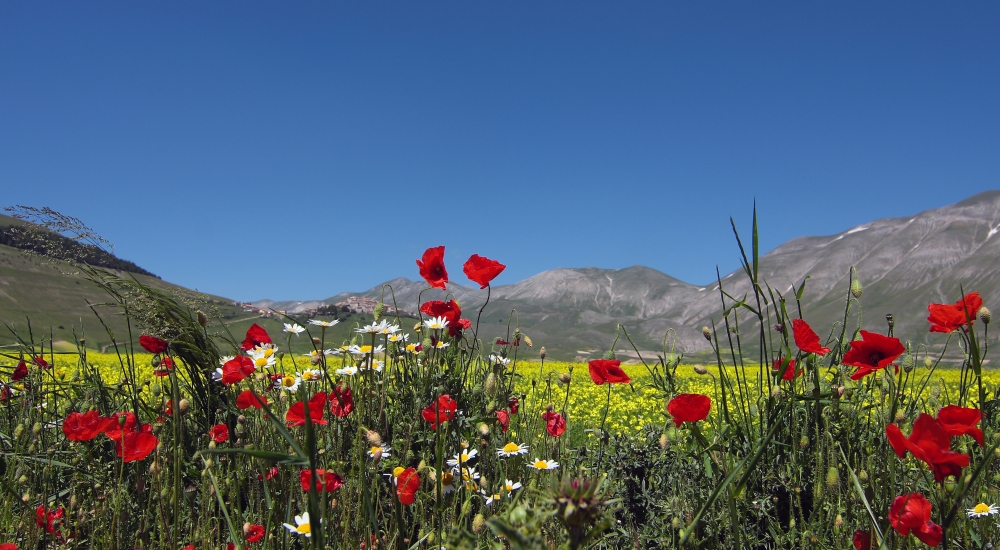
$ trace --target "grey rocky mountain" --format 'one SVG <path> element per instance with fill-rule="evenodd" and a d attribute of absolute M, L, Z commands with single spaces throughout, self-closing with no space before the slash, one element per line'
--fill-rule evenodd
<path fill-rule="evenodd" d="M 808 277 L 802 303 L 803 316 L 824 336 L 843 319 L 851 267 L 855 265 L 864 289 L 861 302 L 866 328 L 885 331 L 885 313 L 894 314 L 896 336 L 937 347 L 945 338 L 927 333 L 926 308 L 929 302 L 956 302 L 964 291 L 979 291 L 988 306 L 1000 292 L 1000 274 L 996 269 L 1000 254 L 1000 191 L 989 191 L 952 205 L 905 217 L 880 219 L 828 236 L 795 238 L 760 257 L 760 279 L 787 299 L 790 312 L 795 308 L 792 285 L 799 286 Z M 614 339 L 618 322 L 625 326 L 640 349 L 657 350 L 667 329 L 676 331 L 678 347 L 688 353 L 708 349 L 700 327 L 722 322 L 722 304 L 717 284 L 691 285 L 649 267 L 635 266 L 622 269 L 564 268 L 547 271 L 515 284 L 494 287 L 480 321 L 479 335 L 488 340 L 508 334 L 508 321 L 513 314 L 517 326 L 557 359 L 569 359 L 609 348 Z M 425 282 L 398 278 L 356 295 L 381 298 L 405 310 L 416 311 L 418 302 L 453 297 L 460 302 L 467 317 L 475 321 L 488 291 L 449 282 L 448 294 L 436 289 L 427 290 Z M 749 280 L 740 269 L 721 278 L 724 290 L 738 299 L 752 292 Z M 746 310 L 739 316 L 744 340 L 752 340 L 756 330 Z M 322 301 L 331 304 L 353 294 L 343 293 Z M 858 307 L 854 307 L 849 326 L 856 327 Z M 621 340 L 615 349 L 626 348 Z"/>

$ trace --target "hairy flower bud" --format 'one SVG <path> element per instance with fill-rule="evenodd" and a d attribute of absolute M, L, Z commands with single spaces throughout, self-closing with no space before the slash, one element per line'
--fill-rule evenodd
<path fill-rule="evenodd" d="M 661 450 L 665 450 L 667 448 L 668 444 L 668 439 L 666 433 L 664 432 L 665 433 L 661 433 L 659 440 L 659 445 L 661 449 Z"/>
<path fill-rule="evenodd" d="M 376 322 L 381 318 L 384 313 L 385 309 L 385 305 L 379 301 L 376 305 L 373 311 L 374 319 Z"/>
<path fill-rule="evenodd" d="M 694 365 L 693 369 L 695 373 L 700 375 L 704 375 L 708 374 L 708 371 L 706 367 L 702 365 Z"/>
<path fill-rule="evenodd" d="M 904 356 L 902 362 L 903 370 L 908 373 L 914 369 L 915 360 L 912 354 L 908 354 Z"/>
<path fill-rule="evenodd" d="M 834 523 L 835 528 L 840 528 L 843 524 L 843 519 L 841 514 L 837 514 Z"/>
<path fill-rule="evenodd" d="M 839 487 L 840 480 L 839 476 L 839 472 L 837 468 L 832 465 L 828 470 L 826 477 L 826 482 L 827 488 L 831 491 L 836 491 Z"/>
<path fill-rule="evenodd" d="M 472 529 L 474 533 L 478 534 L 482 532 L 486 525 L 485 517 L 481 514 L 477 514 L 474 518 L 472 525 Z"/>
<path fill-rule="evenodd" d="M 313 345 L 318 347 L 319 346 L 323 343 L 322 342 L 319 337 L 312 337 L 311 340 Z"/>
<path fill-rule="evenodd" d="M 497 378 L 494 372 L 490 372 L 484 381 L 483 388 L 486 394 L 493 396 L 497 389 Z"/>
<path fill-rule="evenodd" d="M 702 333 L 706 340 L 710 342 L 712 341 L 712 332 L 710 328 L 706 326 L 702 326 Z"/>
<path fill-rule="evenodd" d="M 366 430 L 365 435 L 366 441 L 372 446 L 382 446 L 382 439 L 379 433 L 373 430 Z"/>
<path fill-rule="evenodd" d="M 982 306 L 978 313 L 981 320 L 984 324 L 989 324 L 991 317 L 991 312 L 986 306 Z"/>
<path fill-rule="evenodd" d="M 809 444 L 809 438 L 806 436 L 802 436 L 800 439 L 799 446 L 802 450 L 808 448 Z"/>
<path fill-rule="evenodd" d="M 208 323 L 208 319 L 204 312 L 198 310 L 196 314 L 198 324 L 203 328 L 206 328 Z"/>
<path fill-rule="evenodd" d="M 480 423 L 478 427 L 478 432 L 484 437 L 485 437 L 490 434 L 490 429 L 488 425 L 484 423 Z"/>
<path fill-rule="evenodd" d="M 564 384 L 570 384 L 572 380 L 572 376 L 568 373 L 560 373 L 558 377 L 559 381 Z"/>
<path fill-rule="evenodd" d="M 905 415 L 904 411 L 897 411 L 894 418 L 894 422 L 898 424 L 904 422 L 905 420 Z"/>
<path fill-rule="evenodd" d="M 859 481 L 863 482 L 868 480 L 868 475 L 866 471 L 865 470 L 861 470 L 858 475 Z"/>
<path fill-rule="evenodd" d="M 540 359 L 544 360 L 546 357 L 546 350 L 544 346 L 540 349 L 539 357 L 540 355 Z"/>
<path fill-rule="evenodd" d="M 185 399 L 181 399 L 179 403 L 179 410 L 181 413 L 185 413 L 189 410 L 190 406 L 190 404 L 189 400 Z"/>
<path fill-rule="evenodd" d="M 608 350 L 604 355 L 604 359 L 611 360 L 615 360 L 616 358 L 613 350 Z"/>
<path fill-rule="evenodd" d="M 862 296 L 863 290 L 862 286 L 859 280 L 855 279 L 851 282 L 850 289 L 851 294 L 854 298 L 858 299 Z"/>

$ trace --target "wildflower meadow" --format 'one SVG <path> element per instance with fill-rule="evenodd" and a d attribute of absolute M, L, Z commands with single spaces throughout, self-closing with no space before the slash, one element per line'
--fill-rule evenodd
<path fill-rule="evenodd" d="M 989 548 L 998 543 L 998 382 L 987 360 L 991 314 L 980 296 L 957 281 L 941 282 L 955 294 L 951 303 L 928 304 L 929 345 L 912 343 L 925 335 L 893 334 L 893 322 L 862 327 L 863 287 L 854 270 L 844 291 L 844 317 L 832 326 L 820 327 L 800 314 L 809 297 L 804 281 L 784 296 L 759 279 L 756 240 L 742 263 L 753 290 L 748 296 L 731 296 L 719 283 L 723 309 L 703 332 L 715 358 L 703 364 L 687 363 L 668 333 L 660 350 L 623 365 L 613 350 L 634 347 L 624 325 L 602 358 L 576 363 L 547 361 L 543 345 L 514 325 L 505 338 L 480 339 L 478 315 L 453 300 L 422 302 L 419 320 L 389 316 L 380 304 L 372 323 L 354 325 L 350 341 L 329 341 L 327 331 L 337 320 L 286 318 L 282 333 L 269 333 L 258 325 L 234 335 L 224 324 L 160 291 L 105 270 L 85 267 L 92 282 L 107 290 L 115 315 L 125 315 L 133 332 L 111 353 L 97 354 L 79 337 L 76 353 L 59 352 L 33 328 L 8 326 L 19 342 L 0 352 L 0 550 L 58 548 L 170 549 L 671 548 L 770 549 Z M 417 258 L 416 269 L 430 287 L 448 289 L 444 245 Z M 462 272 L 488 296 L 490 283 L 506 266 L 475 254 L 462 264 Z M 309 354 L 290 354 L 292 341 L 313 343 Z"/>

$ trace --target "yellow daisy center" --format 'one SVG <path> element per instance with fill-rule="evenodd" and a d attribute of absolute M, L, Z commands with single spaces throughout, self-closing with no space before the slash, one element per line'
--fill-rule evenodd
<path fill-rule="evenodd" d="M 974 507 L 973 512 L 979 514 L 984 514 L 990 512 L 990 508 L 987 504 L 983 503 L 979 503 Z"/>
<path fill-rule="evenodd" d="M 382 447 L 374 446 L 370 448 L 370 453 L 374 455 L 376 452 L 380 452 Z"/>
<path fill-rule="evenodd" d="M 296 381 L 294 377 L 290 376 L 287 376 L 282 379 L 282 384 L 286 387 L 290 387 L 294 385 Z"/>
<path fill-rule="evenodd" d="M 255 367 L 262 367 L 266 366 L 268 362 L 266 358 L 264 357 L 258 357 L 254 362 Z"/>
<path fill-rule="evenodd" d="M 442 485 L 447 486 L 452 486 L 454 479 L 454 475 L 450 472 L 446 472 L 441 476 Z"/>
<path fill-rule="evenodd" d="M 314 376 L 312 372 L 308 371 L 307 371 L 302 374 L 302 379 L 307 381 L 312 380 Z"/>
<path fill-rule="evenodd" d="M 545 469 L 548 467 L 548 463 L 546 461 L 540 460 L 534 462 L 533 466 L 538 469 Z"/>
<path fill-rule="evenodd" d="M 272 348 L 268 348 L 264 350 L 264 357 L 267 358 L 271 357 L 273 355 L 274 351 Z"/>
<path fill-rule="evenodd" d="M 512 484 L 506 484 L 505 487 L 508 492 L 510 492 L 514 490 L 514 488 Z"/>
<path fill-rule="evenodd" d="M 363 354 L 367 354 L 371 352 L 373 347 L 369 345 L 365 345 L 360 347 L 360 352 Z"/>
<path fill-rule="evenodd" d="M 517 444 L 513 443 L 508 443 L 503 447 L 503 451 L 506 453 L 513 453 L 518 451 L 519 450 L 519 446 Z"/>
<path fill-rule="evenodd" d="M 461 462 L 465 462 L 469 461 L 470 457 L 469 454 L 463 452 L 460 456 L 460 460 Z"/>
<path fill-rule="evenodd" d="M 310 523 L 306 523 L 297 526 L 297 532 L 301 534 L 310 534 L 311 532 L 311 525 Z"/>

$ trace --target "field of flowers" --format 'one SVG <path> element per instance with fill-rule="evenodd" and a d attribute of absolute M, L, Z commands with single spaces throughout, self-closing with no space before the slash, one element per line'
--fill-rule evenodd
<path fill-rule="evenodd" d="M 327 340 L 335 320 L 288 318 L 280 335 L 253 324 L 245 333 L 211 332 L 205 315 L 156 290 L 93 268 L 87 272 L 117 303 L 141 336 L 113 354 L 53 352 L 51 342 L 29 340 L 0 354 L 0 548 L 156 548 L 183 549 L 392 548 L 738 548 L 987 548 L 998 542 L 999 377 L 987 369 L 989 313 L 978 294 L 960 292 L 954 304 L 928 304 L 928 330 L 945 351 L 933 357 L 895 337 L 842 323 L 824 343 L 806 320 L 793 316 L 745 261 L 756 294 L 731 308 L 725 321 L 760 327 L 760 350 L 725 349 L 710 326 L 702 330 L 718 358 L 715 365 L 681 365 L 683 357 L 666 349 L 636 365 L 623 365 L 610 350 L 603 358 L 575 364 L 546 361 L 542 347 L 515 329 L 509 341 L 483 342 L 454 300 L 424 302 L 417 327 L 377 313 L 371 324 L 352 326 L 350 342 Z M 447 288 L 444 247 L 435 247 L 417 261 L 421 277 L 432 287 Z M 505 266 L 474 254 L 462 267 L 466 276 L 484 289 Z M 863 289 L 853 274 L 844 319 L 858 319 Z M 313 343 L 311 354 L 286 354 L 294 340 Z M 757 356 L 753 365 L 727 364 L 726 358 Z M 943 357 L 960 360 L 960 367 L 943 368 Z"/>

